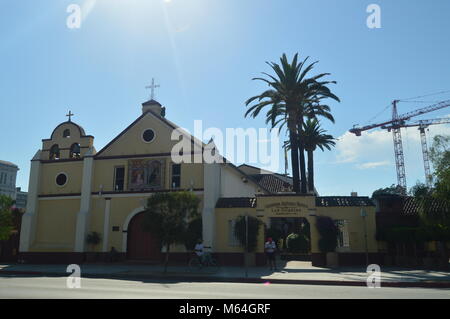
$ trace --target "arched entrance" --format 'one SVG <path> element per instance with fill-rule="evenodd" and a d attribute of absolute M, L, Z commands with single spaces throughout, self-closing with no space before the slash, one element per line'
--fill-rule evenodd
<path fill-rule="evenodd" d="M 284 260 L 311 261 L 311 233 L 310 224 L 307 218 L 303 217 L 272 217 L 270 220 L 270 228 L 266 233 L 266 237 L 268 236 L 273 237 L 277 244 L 277 247 L 279 251 L 279 256 Z"/>
<path fill-rule="evenodd" d="M 161 261 L 161 252 L 160 243 L 158 239 L 153 235 L 149 232 L 144 231 L 142 228 L 144 213 L 142 212 L 135 215 L 130 221 L 128 225 L 127 234 L 127 259 L 134 260 L 145 260 L 158 262 Z"/>

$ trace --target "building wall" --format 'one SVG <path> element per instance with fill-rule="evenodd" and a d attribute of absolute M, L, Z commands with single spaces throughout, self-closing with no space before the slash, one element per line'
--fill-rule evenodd
<path fill-rule="evenodd" d="M 16 187 L 16 202 L 15 206 L 20 209 L 24 210 L 26 208 L 27 200 L 27 192 L 23 192 L 19 186 L 17 189 Z"/>
<path fill-rule="evenodd" d="M 103 157 L 118 156 L 126 156 L 144 154 L 157 154 L 170 153 L 173 146 L 178 142 L 171 139 L 172 128 L 157 118 L 151 113 L 147 113 L 144 117 L 123 134 L 118 137 L 111 145 L 107 146 L 100 155 Z M 142 133 L 147 129 L 152 129 L 155 133 L 154 140 L 149 143 L 144 142 L 142 139 Z"/>
<path fill-rule="evenodd" d="M 270 227 L 270 218 L 275 217 L 305 217 L 310 224 L 311 234 L 311 253 L 320 253 L 318 242 L 320 236 L 317 230 L 316 223 L 316 216 L 328 216 L 335 220 L 346 220 L 348 223 L 348 228 L 350 243 L 350 248 L 345 252 L 354 253 L 361 253 L 365 252 L 364 220 L 360 215 L 361 207 L 315 207 L 315 196 L 261 196 L 257 198 L 257 208 L 216 208 L 216 234 L 217 252 L 230 253 L 242 252 L 242 248 L 229 245 L 229 232 L 230 230 L 228 221 L 247 214 L 257 217 L 268 227 Z M 366 221 L 367 231 L 368 251 L 374 253 L 378 251 L 378 246 L 375 237 L 375 207 L 363 207 L 367 214 Z M 258 238 L 258 247 L 256 252 L 262 253 L 264 250 L 263 246 L 264 238 L 262 230 Z"/>
<path fill-rule="evenodd" d="M 73 161 L 69 162 L 62 162 L 42 163 L 41 174 L 39 189 L 39 195 L 47 195 L 70 194 L 80 194 L 81 190 L 83 170 L 83 161 Z M 67 181 L 65 185 L 61 186 L 57 185 L 56 178 L 60 173 L 64 173 L 67 177 Z"/>
<path fill-rule="evenodd" d="M 19 169 L 17 166 L 11 163 L 3 161 L 0 161 L 0 194 L 6 195 L 14 199 L 16 198 L 16 180 L 17 172 Z"/>
<path fill-rule="evenodd" d="M 127 235 L 128 225 L 133 216 L 143 211 L 148 197 L 152 195 L 152 191 L 129 191 L 129 160 L 163 160 L 165 164 L 163 183 L 156 191 L 171 190 L 171 163 L 170 151 L 177 142 L 170 139 L 173 128 L 170 124 L 150 113 L 145 113 L 132 125 L 116 137 L 103 149 L 97 153 L 93 147 L 93 137 L 85 134 L 82 128 L 71 122 L 64 122 L 53 131 L 50 139 L 43 140 L 43 150 L 34 156 L 30 173 L 30 199 L 21 225 L 27 234 L 21 234 L 21 250 L 25 252 L 82 254 L 86 252 L 108 252 L 113 247 L 125 256 L 127 248 Z M 311 223 L 312 253 L 318 253 L 318 235 L 315 227 L 315 215 L 326 215 L 336 219 L 344 219 L 349 221 L 351 238 L 350 243 L 351 251 L 359 252 L 364 250 L 363 226 L 358 207 L 315 207 L 315 196 L 266 196 L 260 186 L 249 180 L 237 169 L 228 164 L 182 163 L 181 168 L 181 189 L 191 189 L 200 197 L 203 222 L 203 236 L 205 245 L 213 247 L 213 252 L 238 254 L 242 252 L 242 247 L 229 245 L 229 220 L 245 214 L 255 216 L 268 225 L 271 217 L 304 217 Z M 253 197 L 257 195 L 257 208 L 215 208 L 218 197 Z M 368 208 L 367 224 L 370 251 L 376 251 L 376 243 L 374 237 L 374 209 Z M 114 173 L 117 166 L 125 166 L 125 174 L 124 191 L 114 191 Z M 85 236 L 92 231 L 98 232 L 103 239 L 102 243 L 94 247 L 85 246 Z M 82 150 L 80 159 L 69 159 L 69 148 L 74 143 L 80 143 Z M 61 148 L 60 160 L 49 160 L 49 148 L 56 143 Z M 148 128 L 154 129 L 155 139 L 148 144 L 143 141 L 142 134 Z M 264 227 L 261 227 L 258 239 L 257 253 L 264 253 Z M 64 186 L 58 186 L 55 180 L 58 173 L 65 173 L 69 179 Z M 172 252 L 186 252 L 183 245 L 171 248 Z M 64 129 L 70 129 L 71 133 L 70 138 L 63 138 Z"/>
<path fill-rule="evenodd" d="M 233 168 L 229 166 L 221 166 L 221 182 L 220 186 L 221 192 L 221 197 L 252 197 L 259 193 L 263 193 L 259 187 L 253 183 L 245 179 L 243 181 L 243 176 L 238 171 Z"/>
<path fill-rule="evenodd" d="M 57 126 L 52 133 L 50 139 L 44 139 L 43 142 L 41 157 L 42 160 L 49 160 L 50 150 L 51 147 L 56 144 L 60 150 L 60 159 L 69 159 L 70 147 L 75 143 L 80 144 L 80 155 L 83 157 L 88 150 L 93 146 L 93 137 L 84 135 L 84 131 L 76 124 L 72 122 L 64 122 Z M 63 134 L 65 130 L 70 130 L 70 137 L 64 137 Z"/>
<path fill-rule="evenodd" d="M 80 204 L 80 199 L 57 199 L 55 200 L 40 200 L 38 204 L 38 209 L 36 229 L 36 236 L 29 251 L 54 252 L 52 251 L 67 252 L 73 251 L 74 245 L 76 226 L 76 216 L 79 210 Z"/>
<path fill-rule="evenodd" d="M 375 206 L 371 207 L 317 207 L 317 215 L 328 216 L 336 220 L 344 220 L 348 221 L 348 228 L 350 244 L 350 252 L 365 252 L 365 243 L 364 222 L 366 223 L 367 235 L 367 244 L 369 252 L 378 252 L 378 244 L 375 237 L 376 233 Z M 360 214 L 362 208 L 368 214 L 364 219 Z"/>

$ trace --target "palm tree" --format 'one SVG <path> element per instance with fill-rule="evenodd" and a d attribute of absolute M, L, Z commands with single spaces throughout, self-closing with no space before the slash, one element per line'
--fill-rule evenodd
<path fill-rule="evenodd" d="M 315 110 L 315 114 L 320 115 L 324 112 L 330 114 L 328 105 L 321 109 L 321 105 L 320 101 L 325 98 L 331 98 L 339 102 L 339 98 L 330 91 L 327 85 L 336 82 L 326 81 L 317 81 L 330 73 L 323 73 L 309 78 L 305 78 L 313 68 L 317 61 L 304 68 L 308 59 L 298 62 L 298 54 L 295 55 L 291 63 L 289 63 L 285 54 L 280 58 L 281 66 L 275 63 L 266 63 L 276 72 L 276 77 L 263 72 L 268 78 L 254 78 L 254 80 L 260 80 L 268 84 L 271 88 L 265 91 L 261 94 L 253 97 L 246 101 L 247 106 L 252 102 L 257 101 L 257 103 L 248 109 L 244 116 L 251 114 L 254 118 L 267 106 L 272 106 L 266 115 L 266 123 L 270 122 L 273 128 L 281 123 L 281 127 L 286 123 L 289 134 L 289 143 L 291 146 L 291 155 L 293 182 L 293 186 L 294 192 L 300 192 L 299 184 L 301 181 L 301 193 L 307 193 L 306 174 L 303 139 L 297 138 L 302 135 L 304 119 L 305 116 L 311 116 L 313 110 Z"/>
<path fill-rule="evenodd" d="M 331 146 L 335 146 L 335 142 L 333 136 L 328 134 L 324 134 L 327 130 L 321 129 L 319 121 L 315 118 L 307 119 L 303 126 L 303 135 L 302 137 L 304 146 L 307 153 L 308 161 L 308 189 L 310 192 L 314 192 L 314 162 L 313 153 L 318 146 L 323 152 L 325 148 L 331 150 Z"/>

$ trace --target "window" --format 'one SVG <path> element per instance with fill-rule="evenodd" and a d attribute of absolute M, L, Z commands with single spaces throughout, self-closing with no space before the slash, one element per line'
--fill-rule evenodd
<path fill-rule="evenodd" d="M 117 191 L 123 191 L 124 189 L 124 177 L 125 169 L 122 165 L 122 167 L 117 167 L 115 168 L 114 181 L 114 190 Z"/>
<path fill-rule="evenodd" d="M 235 229 L 236 220 L 234 219 L 232 220 L 228 220 L 228 242 L 229 246 L 234 247 L 236 247 L 241 246 L 239 241 L 236 236 L 234 229 Z"/>
<path fill-rule="evenodd" d="M 59 186 L 64 186 L 67 182 L 67 175 L 63 173 L 61 173 L 57 175 L 56 180 L 56 184 Z"/>
<path fill-rule="evenodd" d="M 344 248 L 344 247 L 348 248 L 350 246 L 349 243 L 348 220 L 336 220 L 336 225 L 338 228 L 338 247 L 340 248 Z"/>
<path fill-rule="evenodd" d="M 80 144 L 76 143 L 73 143 L 70 149 L 69 157 L 72 158 L 80 158 Z"/>
<path fill-rule="evenodd" d="M 56 144 L 52 146 L 50 150 L 49 157 L 50 160 L 56 160 L 60 159 L 60 153 L 59 146 Z"/>
<path fill-rule="evenodd" d="M 70 138 L 70 131 L 69 129 L 65 129 L 63 132 L 63 138 Z"/>
<path fill-rule="evenodd" d="M 143 140 L 148 143 L 152 141 L 153 141 L 153 140 L 155 136 L 155 134 L 153 130 L 151 129 L 147 129 L 143 132 L 142 136 Z"/>
<path fill-rule="evenodd" d="M 172 164 L 172 183 L 171 181 L 172 188 L 180 188 L 181 174 L 181 164 Z"/>

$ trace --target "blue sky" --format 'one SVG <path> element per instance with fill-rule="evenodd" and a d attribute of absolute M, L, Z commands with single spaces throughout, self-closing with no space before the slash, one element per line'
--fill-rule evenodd
<path fill-rule="evenodd" d="M 291 56 L 295 53 L 320 61 L 314 72 L 330 72 L 332 79 L 338 82 L 334 89 L 343 102 L 330 104 L 337 124 L 323 122 L 324 127 L 333 135 L 340 138 L 337 148 L 330 152 L 316 154 L 316 186 L 321 195 L 348 195 L 352 190 L 369 196 L 374 189 L 396 183 L 392 138 L 388 133 L 377 131 L 370 132 L 357 139 L 345 133 L 355 124 L 365 124 L 376 115 L 380 114 L 374 121 L 389 119 L 391 109 L 382 110 L 393 100 L 450 90 L 450 44 L 448 40 L 450 28 L 450 2 L 446 0 L 421 1 L 305 0 L 127 0 L 79 0 L 63 1 L 1 0 L 0 5 L 0 116 L 2 131 L 0 142 L 0 159 L 15 162 L 20 168 L 17 185 L 27 190 L 30 160 L 41 145 L 41 139 L 49 137 L 54 127 L 65 120 L 68 109 L 75 113 L 74 121 L 83 126 L 87 134 L 95 135 L 95 145 L 98 151 L 142 113 L 139 105 L 149 97 L 146 88 L 153 76 L 161 86 L 157 91 L 157 100 L 167 107 L 167 118 L 192 131 L 194 120 L 202 119 L 204 127 L 232 128 L 265 127 L 263 118 L 256 119 L 244 118 L 244 101 L 267 87 L 250 79 L 265 71 L 270 71 L 264 61 L 277 61 L 283 52 Z M 414 128 L 403 132 L 408 186 L 424 180 L 419 135 Z M 66 8 L 72 3 L 84 6 L 81 29 L 68 29 Z M 382 29 L 370 29 L 366 26 L 367 6 L 372 3 L 380 5 Z M 450 127 L 442 125 L 429 128 L 429 144 L 434 134 L 450 134 Z M 402 113 L 428 105 L 423 103 L 401 103 L 398 111 Z M 432 118 L 448 116 L 449 108 L 421 117 Z M 421 99 L 426 102 L 450 98 L 448 93 Z"/>

